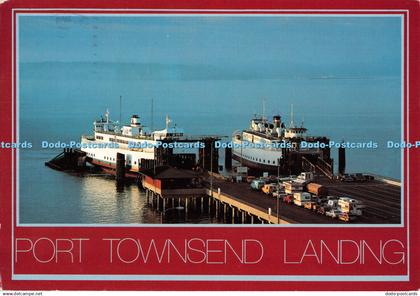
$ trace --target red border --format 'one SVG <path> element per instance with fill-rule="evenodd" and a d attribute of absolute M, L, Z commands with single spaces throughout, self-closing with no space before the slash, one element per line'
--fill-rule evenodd
<path fill-rule="evenodd" d="M 419 84 L 414 80 L 417 76 L 419 57 L 414 54 L 419 51 L 419 40 L 414 37 L 420 35 L 419 28 L 419 9 L 416 1 L 366 1 L 358 3 L 351 1 L 335 1 L 331 0 L 295 3 L 295 1 L 249 1 L 245 3 L 236 0 L 227 2 L 222 0 L 197 2 L 181 1 L 174 3 L 169 3 L 163 0 L 156 1 L 128 2 L 121 3 L 117 1 L 44 1 L 35 2 L 23 1 L 10 1 L 2 4 L 0 19 L 2 31 L 0 42 L 1 50 L 0 113 L 1 139 L 6 141 L 12 139 L 10 118 L 12 91 L 10 87 L 12 70 L 11 35 L 12 9 L 23 8 L 50 8 L 57 9 L 69 7 L 93 9 L 85 12 L 97 12 L 94 8 L 119 8 L 148 9 L 158 9 L 149 13 L 157 13 L 161 9 L 332 9 L 327 13 L 347 13 L 342 11 L 334 11 L 334 9 L 371 9 L 375 10 L 390 9 L 409 10 L 409 20 L 408 27 L 410 31 L 409 50 L 409 83 L 410 87 L 403 95 L 409 95 L 410 108 L 409 113 L 410 122 L 404 127 L 410 140 L 418 138 L 416 115 L 419 115 L 419 107 L 415 100 L 419 92 Z M 10 198 L 12 181 L 10 177 L 12 154 L 10 150 L 2 149 L 0 153 L 2 168 L 0 175 L 0 188 L 1 192 L 0 209 L 2 229 L 0 234 L 1 244 L 0 270 L 3 282 L 3 288 L 10 289 L 56 289 L 77 290 L 81 288 L 85 289 L 132 290 L 281 290 L 354 290 L 354 283 L 346 282 L 292 282 L 220 282 L 216 284 L 212 282 L 164 282 L 104 281 L 97 282 L 91 281 L 78 282 L 74 281 L 11 281 L 10 253 L 11 245 L 10 212 L 11 204 Z M 419 208 L 420 202 L 416 199 L 411 197 L 409 218 L 410 226 L 410 282 L 358 282 L 357 290 L 415 290 L 419 288 L 419 278 L 418 274 L 419 258 L 417 253 L 419 240 L 418 236 L 419 228 L 415 213 Z M 419 184 L 415 169 L 419 160 L 417 151 L 410 151 L 409 158 L 405 157 L 405 163 L 410 162 L 410 196 L 417 196 L 419 190 L 412 184 Z M 26 228 L 27 233 L 48 231 L 44 228 L 30 229 Z M 83 231 L 79 227 L 71 230 Z M 60 11 L 48 10 L 48 12 L 64 12 Z M 405 212 L 405 224 L 408 217 Z M 155 230 L 162 230 L 165 228 L 155 228 Z M 84 228 L 87 232 L 93 229 Z M 188 11 L 178 11 L 174 13 L 180 13 Z"/>

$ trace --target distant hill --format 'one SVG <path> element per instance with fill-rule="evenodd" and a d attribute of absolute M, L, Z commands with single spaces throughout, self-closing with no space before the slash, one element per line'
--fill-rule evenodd
<path fill-rule="evenodd" d="M 199 65 L 173 64 L 145 63 L 118 63 L 96 62 L 39 62 L 35 63 L 20 63 L 20 79 L 53 79 L 59 78 L 94 80 L 101 79 L 110 80 L 114 79 L 141 80 L 234 80 L 292 78 L 318 79 L 365 78 L 372 78 L 380 76 L 397 76 L 399 69 L 394 69 L 384 64 L 377 67 L 370 67 L 362 65 L 353 64 L 349 65 L 347 64 L 330 66 L 311 64 L 280 64 L 270 63 L 258 65 L 234 65 L 216 66 L 203 64 Z"/>

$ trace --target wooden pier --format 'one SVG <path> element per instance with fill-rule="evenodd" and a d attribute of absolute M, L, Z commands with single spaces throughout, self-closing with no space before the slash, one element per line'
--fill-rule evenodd
<path fill-rule="evenodd" d="M 188 169 L 181 169 L 168 166 L 159 166 L 143 170 L 136 180 L 146 191 L 147 203 L 157 210 L 161 212 L 163 217 L 170 210 L 182 211 L 186 221 L 190 215 L 200 215 L 205 213 L 210 217 L 227 224 L 334 224 L 343 222 L 294 205 L 287 204 L 269 195 L 251 189 L 249 183 L 235 183 L 228 180 L 216 172 L 212 173 L 202 168 L 194 170 Z M 401 222 L 401 186 L 398 182 L 376 177 L 374 181 L 360 182 L 341 182 L 318 174 L 314 181 L 326 187 L 332 195 L 352 197 L 363 202 L 366 206 L 362 216 L 351 223 L 376 224 L 397 224 Z M 65 149 L 62 153 L 50 161 L 44 164 L 57 170 L 82 171 L 87 170 L 85 153 L 77 150 Z M 121 172 L 126 168 L 121 165 Z M 213 167 L 209 161 L 208 166 Z"/>
<path fill-rule="evenodd" d="M 265 223 L 274 224 L 281 224 L 298 223 L 292 219 L 280 216 L 280 214 L 277 208 L 264 208 L 254 203 L 250 203 L 240 198 L 235 197 L 223 192 L 222 193 L 219 187 L 216 191 L 211 189 L 207 189 L 207 195 L 211 198 L 217 203 L 219 207 L 223 207 L 224 214 L 228 210 L 232 212 L 232 216 L 235 216 L 235 210 L 242 219 L 242 223 L 246 223 L 248 216 L 251 224 L 254 224 L 256 218 L 263 224 Z"/>
<path fill-rule="evenodd" d="M 221 192 L 220 190 L 215 191 L 210 188 L 206 182 L 202 182 L 203 176 L 196 172 L 184 170 L 164 166 L 148 170 L 142 172 L 141 184 L 146 191 L 146 203 L 164 215 L 165 215 L 169 209 L 176 209 L 182 211 L 186 221 L 191 213 L 197 213 L 201 214 L 205 212 L 210 216 L 229 224 L 238 224 L 291 223 L 298 223 L 290 219 L 280 217 L 275 209 L 267 208 L 267 209 Z"/>
<path fill-rule="evenodd" d="M 204 213 L 227 224 L 336 224 L 345 222 L 318 214 L 310 210 L 290 204 L 285 203 L 269 195 L 251 189 L 249 183 L 235 183 L 224 180 L 220 175 L 214 173 L 212 178 L 208 174 L 204 176 L 190 171 L 183 171 L 172 169 L 157 169 L 161 172 L 156 173 L 154 179 L 149 176 L 145 176 L 142 183 L 146 191 L 147 203 L 165 215 L 167 209 L 176 207 L 182 209 L 187 219 L 193 213 L 200 215 Z M 391 184 L 380 181 L 346 183 L 331 180 L 325 177 L 317 177 L 316 181 L 329 189 L 330 193 L 336 196 L 348 196 L 362 201 L 366 206 L 363 216 L 352 222 L 356 224 L 381 224 L 400 223 L 401 215 L 401 188 L 396 184 Z M 167 179 L 171 179 L 173 183 L 168 183 Z"/>

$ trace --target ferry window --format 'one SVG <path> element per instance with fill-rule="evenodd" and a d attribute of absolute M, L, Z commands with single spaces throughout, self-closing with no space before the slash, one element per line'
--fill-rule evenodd
<path fill-rule="evenodd" d="M 135 160 L 134 163 L 135 164 L 137 164 Z"/>

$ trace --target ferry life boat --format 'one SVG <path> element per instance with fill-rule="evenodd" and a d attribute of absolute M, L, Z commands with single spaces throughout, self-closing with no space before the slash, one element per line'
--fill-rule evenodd
<path fill-rule="evenodd" d="M 301 159 L 302 154 L 312 158 L 318 158 L 322 154 L 321 150 L 317 148 L 311 149 L 300 149 L 300 142 L 305 141 L 314 141 L 315 138 L 307 136 L 307 130 L 303 125 L 299 126 L 294 125 L 293 118 L 288 127 L 282 122 L 280 115 L 275 115 L 271 122 L 263 116 L 253 118 L 250 123 L 250 127 L 242 131 L 235 132 L 232 137 L 233 146 L 232 151 L 232 157 L 243 165 L 259 172 L 268 172 L 277 173 L 278 169 L 282 173 L 288 174 L 293 173 L 300 173 L 299 165 L 292 163 L 291 158 Z M 293 154 L 299 154 L 299 157 L 291 156 Z"/>
<path fill-rule="evenodd" d="M 157 143 L 164 140 L 170 141 L 179 139 L 183 137 L 184 133 L 182 129 L 170 126 L 171 121 L 167 115 L 165 129 L 151 132 L 144 127 L 141 123 L 138 115 L 132 115 L 129 125 L 122 125 L 117 121 L 111 121 L 108 110 L 101 118 L 93 122 L 93 135 L 81 137 L 82 151 L 86 152 L 86 161 L 108 173 L 115 174 L 117 153 L 121 153 L 125 155 L 126 167 L 126 177 L 137 178 L 138 172 L 151 167 L 156 159 L 157 155 Z"/>

